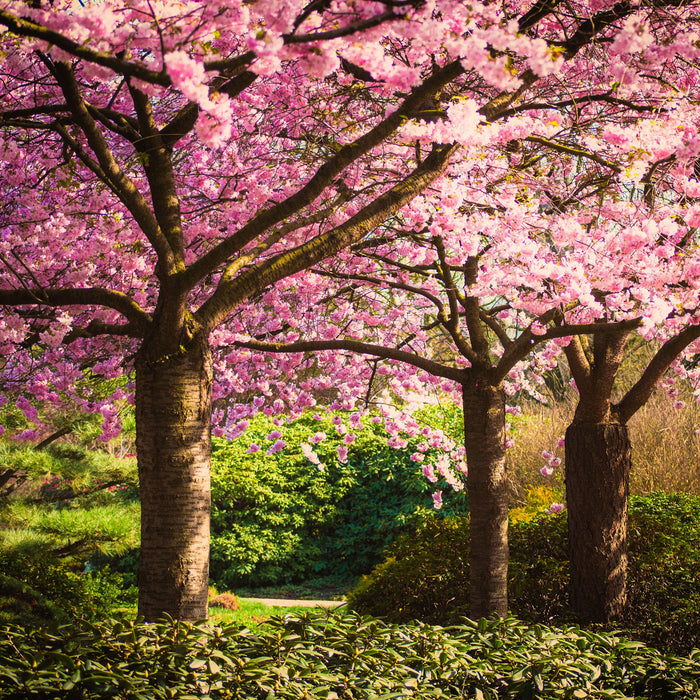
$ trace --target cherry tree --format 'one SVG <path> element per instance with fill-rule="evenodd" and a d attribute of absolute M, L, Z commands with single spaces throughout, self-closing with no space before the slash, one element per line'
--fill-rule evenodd
<path fill-rule="evenodd" d="M 580 133 L 587 109 L 570 103 L 522 131 L 528 135 L 498 148 L 499 139 L 490 139 L 490 153 L 480 143 L 479 160 L 471 160 L 468 151 L 453 159 L 445 175 L 385 225 L 383 237 L 358 243 L 300 281 L 289 280 L 286 293 L 308 309 L 291 325 L 271 314 L 257 322 L 245 347 L 274 353 L 317 352 L 326 375 L 351 378 L 347 390 L 351 402 L 362 398 L 362 381 L 372 382 L 400 397 L 450 395 L 464 405 L 466 468 L 472 518 L 472 615 L 506 611 L 507 521 L 505 438 L 506 394 L 524 389 L 536 396 L 532 381 L 552 365 L 560 348 L 564 348 L 581 395 L 574 420 L 567 433 L 567 501 L 569 506 L 572 601 L 582 620 L 607 620 L 619 614 L 624 604 L 626 561 L 626 516 L 630 452 L 626 425 L 681 352 L 691 352 L 700 332 L 698 309 L 697 182 L 691 177 L 698 153 L 695 130 L 684 126 L 697 121 L 697 107 L 681 99 L 672 109 L 661 99 L 651 111 L 646 91 L 620 125 L 620 114 L 590 116 L 590 132 Z M 663 344 L 632 389 L 617 402 L 612 402 L 613 383 L 627 343 L 634 332 Z M 441 138 L 437 127 L 417 123 L 404 126 L 404 136 Z M 443 459 L 437 472 L 458 488 L 460 483 Z M 338 354 L 341 350 L 377 358 L 369 363 Z M 404 431 L 420 433 L 421 427 L 405 415 Z M 285 373 L 298 371 L 290 355 L 283 366 Z M 517 135 L 517 121 L 496 128 Z M 278 287 L 277 307 L 285 307 L 284 287 Z M 384 395 L 366 392 L 366 400 L 389 401 Z M 389 423 L 397 432 L 401 423 L 391 414 Z M 318 307 L 327 307 L 329 316 L 319 319 Z M 522 363 L 536 349 L 533 366 Z M 321 280 L 336 281 L 332 292 Z M 675 77 L 689 80 L 686 68 Z"/>
<path fill-rule="evenodd" d="M 75 388 L 86 369 L 107 378 L 133 367 L 142 516 L 139 612 L 150 620 L 164 614 L 194 620 L 207 615 L 210 430 L 212 414 L 213 354 L 229 354 L 249 304 L 286 279 L 381 231 L 381 226 L 441 177 L 459 150 L 515 139 L 511 117 L 530 112 L 535 123 L 551 100 L 627 109 L 613 88 L 590 89 L 609 64 L 606 49 L 613 38 L 637 42 L 648 24 L 675 27 L 676 39 L 650 42 L 669 56 L 695 60 L 696 47 L 683 32 L 692 7 L 670 1 L 642 7 L 625 2 L 493 6 L 454 0 L 398 2 L 145 2 L 137 0 L 80 3 L 7 0 L 0 10 L 3 28 L 0 118 L 3 199 L 0 223 L 0 302 L 5 310 L 0 326 L 7 384 L 28 388 L 20 406 L 32 416 L 31 402 L 72 396 L 104 414 L 106 437 L 119 429 L 113 401 L 93 401 Z M 402 134 L 399 130 L 416 115 L 425 117 L 422 133 Z M 479 121 L 505 128 L 487 129 L 474 141 Z M 227 388 L 216 382 L 217 397 Z"/>
<path fill-rule="evenodd" d="M 632 332 L 574 337 L 564 351 L 578 392 L 578 401 L 573 421 L 566 431 L 565 452 L 572 604 L 582 621 L 608 621 L 620 616 L 624 609 L 627 562 L 627 507 L 631 461 L 631 444 L 627 422 L 646 402 L 671 367 L 684 374 L 680 358 L 697 353 L 700 334 L 700 301 L 698 294 L 697 206 L 687 194 L 698 190 L 698 182 L 688 179 L 688 164 L 669 168 L 665 178 L 656 178 L 656 188 L 667 188 L 662 203 L 651 206 L 650 199 L 605 205 L 593 214 L 597 233 L 595 244 L 605 253 L 602 261 L 596 264 L 596 276 L 604 275 L 615 281 L 605 295 L 597 283 L 591 288 L 601 304 L 600 320 L 617 319 L 622 315 L 638 314 L 642 320 L 638 331 L 646 341 L 654 341 L 659 347 L 632 387 L 621 393 L 616 386 L 617 372 L 627 353 Z M 575 238 L 579 246 L 589 238 Z"/>
<path fill-rule="evenodd" d="M 237 341 L 242 348 L 283 355 L 282 362 L 265 364 L 265 377 L 285 376 L 308 382 L 318 393 L 325 387 L 310 377 L 310 362 L 324 368 L 319 377 L 346 378 L 339 406 L 352 409 L 362 401 L 380 406 L 395 445 L 402 446 L 406 436 L 424 436 L 423 447 L 412 456 L 432 482 L 441 477 L 456 490 L 462 487 L 465 474 L 471 516 L 470 611 L 473 617 L 507 612 L 508 504 L 506 413 L 518 407 L 507 407 L 507 395 L 526 393 L 538 399 L 544 373 L 553 367 L 562 346 L 571 346 L 573 336 L 592 333 L 603 338 L 625 337 L 641 323 L 638 307 L 613 321 L 600 317 L 600 304 L 591 293 L 594 283 L 612 284 L 609 275 L 596 276 L 596 258 L 591 255 L 582 267 L 578 247 L 555 253 L 546 232 L 556 227 L 550 214 L 540 212 L 539 200 L 518 201 L 518 186 L 505 187 L 475 203 L 483 184 L 473 171 L 470 186 L 462 180 L 465 164 L 456 157 L 442 180 L 418 197 L 385 227 L 383 237 L 373 241 L 365 240 L 305 274 L 302 281 L 290 279 L 267 297 L 271 308 L 283 308 L 292 301 L 307 311 L 297 314 L 293 325 L 268 311 L 265 325 L 256 318 L 251 328 L 253 339 Z M 462 403 L 464 414 L 464 445 L 457 448 L 434 426 L 421 425 L 414 417 L 417 396 L 426 401 L 441 399 Z M 255 376 L 255 355 L 241 354 L 231 358 L 236 374 Z M 425 461 L 428 447 L 442 449 L 435 464 Z M 289 353 L 312 353 L 317 357 L 294 361 Z M 478 211 L 463 212 L 464 202 L 470 200 Z M 397 398 L 403 410 L 387 409 Z M 501 157 L 503 167 L 509 167 L 507 150 Z M 435 492 L 436 507 L 441 504 L 441 493 Z"/>

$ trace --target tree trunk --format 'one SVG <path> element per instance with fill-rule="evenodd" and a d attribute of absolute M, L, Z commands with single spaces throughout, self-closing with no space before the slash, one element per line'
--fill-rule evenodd
<path fill-rule="evenodd" d="M 508 607 L 507 578 L 509 556 L 508 539 L 508 495 L 505 460 L 505 396 L 502 388 L 493 386 L 487 382 L 476 381 L 463 386 L 464 417 L 465 425 L 465 445 L 468 469 L 467 481 L 470 513 L 471 547 L 470 574 L 470 615 L 475 619 L 495 614 L 506 616 Z"/>
<path fill-rule="evenodd" d="M 160 357 L 145 344 L 138 354 L 136 364 L 136 437 L 141 503 L 141 551 L 139 569 L 139 613 L 148 621 L 155 621 L 166 613 L 176 619 L 199 620 L 206 618 L 209 575 L 210 482 L 211 440 L 210 436 L 212 361 L 207 340 L 198 339 L 186 350 L 182 348 L 174 354 Z"/>
<path fill-rule="evenodd" d="M 626 424 L 574 423 L 567 428 L 565 442 L 566 468 L 566 494 L 568 517 L 571 603 L 581 622 L 606 622 L 620 616 L 626 603 L 627 546 L 629 477 L 631 465 L 631 445 Z"/>

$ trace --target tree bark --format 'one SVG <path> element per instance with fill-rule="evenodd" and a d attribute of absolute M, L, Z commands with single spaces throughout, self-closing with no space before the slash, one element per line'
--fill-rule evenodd
<path fill-rule="evenodd" d="M 156 620 L 167 614 L 177 619 L 196 620 L 206 619 L 209 571 L 210 485 L 211 439 L 210 433 L 212 365 L 210 349 L 205 339 L 196 338 L 187 349 L 182 348 L 170 355 L 159 355 L 146 341 L 139 352 L 136 362 L 136 416 L 138 465 L 141 503 L 141 551 L 139 569 L 139 613 L 148 621 Z"/>
<path fill-rule="evenodd" d="M 571 603 L 581 622 L 607 622 L 620 616 L 624 609 L 626 600 L 628 508 L 629 480 L 631 465 L 631 446 L 627 425 L 575 422 L 567 428 L 565 440 L 566 468 L 565 472 L 569 538 L 570 592 Z"/>
<path fill-rule="evenodd" d="M 470 598 L 470 614 L 474 619 L 494 615 L 506 616 L 508 607 L 507 578 L 509 557 L 508 536 L 508 491 L 506 478 L 505 441 L 505 395 L 501 387 L 495 387 L 487 381 L 474 381 L 463 385 L 463 393 L 465 432 L 465 445 L 468 469 L 467 485 L 468 489 L 471 527 Z"/>

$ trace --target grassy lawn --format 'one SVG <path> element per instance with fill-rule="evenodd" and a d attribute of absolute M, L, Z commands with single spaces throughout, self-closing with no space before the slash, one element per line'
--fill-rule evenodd
<path fill-rule="evenodd" d="M 208 621 L 213 624 L 236 623 L 246 627 L 253 628 L 259 627 L 272 617 L 288 614 L 298 615 L 311 612 L 317 609 L 304 606 L 271 606 L 258 602 L 239 599 L 240 607 L 237 611 L 217 606 L 210 606 L 208 610 L 209 614 Z M 137 614 L 136 606 L 118 608 L 119 613 L 127 617 L 135 618 Z"/>
<path fill-rule="evenodd" d="M 255 627 L 261 625 L 268 619 L 273 616 L 282 615 L 290 613 L 295 615 L 310 611 L 309 607 L 295 606 L 269 606 L 262 603 L 243 600 L 239 600 L 241 608 L 237 610 L 230 610 L 225 608 L 214 606 L 209 606 L 209 621 L 215 624 L 236 622 L 247 627 Z"/>

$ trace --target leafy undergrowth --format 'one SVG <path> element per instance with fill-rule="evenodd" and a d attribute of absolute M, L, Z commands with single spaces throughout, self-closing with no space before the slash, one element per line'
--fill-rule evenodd
<path fill-rule="evenodd" d="M 684 494 L 656 493 L 631 499 L 629 516 L 628 608 L 613 628 L 658 648 L 683 655 L 700 645 L 700 564 L 700 497 Z M 373 615 L 398 623 L 416 619 L 433 624 L 452 624 L 467 613 L 469 598 L 469 518 L 428 521 L 409 536 L 402 537 L 387 550 L 385 560 L 348 595 L 349 606 L 361 613 Z M 567 513 L 524 518 L 521 512 L 517 518 L 511 517 L 510 532 L 509 599 L 511 614 L 528 621 L 560 625 L 575 622 L 575 615 L 568 605 Z"/>
<path fill-rule="evenodd" d="M 691 698 L 700 696 L 700 651 L 687 658 L 666 656 L 653 649 L 611 635 L 527 625 L 514 619 L 469 622 L 448 629 L 423 625 L 393 625 L 352 614 L 318 611 L 278 617 L 254 632 L 237 625 L 189 625 L 170 621 L 151 625 L 124 620 L 62 627 L 57 630 L 6 628 L 0 630 L 0 698 L 149 698 L 199 698 L 368 700 L 386 698 L 607 698 Z"/>

